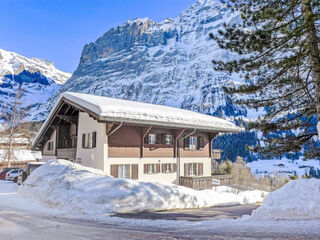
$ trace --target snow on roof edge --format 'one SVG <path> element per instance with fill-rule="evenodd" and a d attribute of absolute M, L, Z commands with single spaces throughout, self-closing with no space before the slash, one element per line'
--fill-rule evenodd
<path fill-rule="evenodd" d="M 166 106 L 127 100 L 80 93 L 68 92 L 64 92 L 62 95 L 69 100 L 74 102 L 82 106 L 98 115 L 100 120 L 117 120 L 127 122 L 148 123 L 152 122 L 158 125 L 170 125 L 178 127 L 182 125 L 188 126 L 188 128 L 191 128 L 237 132 L 241 129 L 229 121 L 224 119 L 215 117 L 208 115 L 173 107 Z"/>

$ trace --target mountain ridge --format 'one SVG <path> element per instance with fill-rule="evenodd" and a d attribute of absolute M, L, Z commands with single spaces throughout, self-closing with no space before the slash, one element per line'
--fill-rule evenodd
<path fill-rule="evenodd" d="M 222 86 L 238 84 L 234 77 L 226 73 L 214 72 L 211 60 L 225 58 L 231 59 L 237 56 L 219 49 L 216 43 L 209 38 L 209 33 L 214 32 L 221 28 L 224 22 L 239 22 L 239 17 L 226 7 L 211 0 L 195 2 L 192 6 L 181 12 L 176 19 L 166 19 L 159 23 L 146 18 L 130 20 L 119 26 L 112 28 L 94 42 L 84 45 L 79 65 L 73 74 L 62 87 L 47 103 L 38 108 L 44 110 L 42 115 L 36 115 L 37 120 L 45 118 L 49 107 L 55 100 L 61 92 L 67 91 L 80 92 L 144 102 L 160 104 L 187 109 L 221 117 L 247 116 L 246 109 L 234 105 L 222 90 Z"/>
<path fill-rule="evenodd" d="M 5 111 L 5 107 L 11 102 L 11 104 L 14 100 L 16 93 L 19 89 L 23 89 L 23 93 L 20 102 L 22 103 L 22 107 L 27 107 L 32 109 L 26 112 L 26 120 L 34 120 L 34 114 L 36 114 L 34 107 L 47 101 L 66 81 L 72 75 L 56 68 L 53 63 L 44 59 L 32 58 L 28 58 L 16 53 L 0 49 L 0 112 Z"/>

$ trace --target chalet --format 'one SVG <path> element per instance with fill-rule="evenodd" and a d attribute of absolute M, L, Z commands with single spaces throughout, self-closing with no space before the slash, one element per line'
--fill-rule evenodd
<path fill-rule="evenodd" d="M 118 178 L 128 178 L 146 181 L 157 181 L 179 183 L 183 182 L 187 185 L 186 181 L 190 178 L 211 177 L 211 167 L 212 141 L 220 132 L 238 132 L 238 127 L 226 120 L 186 110 L 170 107 L 98 96 L 79 93 L 65 92 L 60 96 L 33 142 L 32 150 L 42 150 L 43 160 L 56 159 L 66 159 L 90 167 L 100 169 L 108 174 Z"/>

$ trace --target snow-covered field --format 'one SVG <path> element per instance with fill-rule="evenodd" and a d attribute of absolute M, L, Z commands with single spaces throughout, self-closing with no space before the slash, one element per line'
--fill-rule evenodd
<path fill-rule="evenodd" d="M 23 185 L 19 188 L 19 192 L 26 197 L 35 199 L 49 205 L 75 212 L 93 215 L 101 215 L 110 214 L 114 212 L 134 212 L 175 209 L 198 208 L 216 206 L 224 206 L 260 202 L 267 193 L 258 190 L 241 192 L 237 194 L 210 190 L 197 191 L 192 189 L 171 184 L 143 182 L 127 179 L 120 179 L 107 176 L 104 172 L 94 169 L 86 167 L 63 160 L 50 161 L 37 169 L 31 174 Z"/>
<path fill-rule="evenodd" d="M 253 175 L 259 177 L 257 176 L 273 175 L 277 174 L 285 176 L 293 175 L 297 174 L 300 177 L 306 174 L 309 174 L 309 172 L 312 167 L 316 170 L 320 170 L 320 161 L 318 160 L 311 160 L 305 161 L 301 159 L 297 160 L 281 159 L 282 160 L 275 159 L 272 159 L 268 160 L 260 160 L 247 163 L 247 166 L 250 167 L 251 171 Z"/>

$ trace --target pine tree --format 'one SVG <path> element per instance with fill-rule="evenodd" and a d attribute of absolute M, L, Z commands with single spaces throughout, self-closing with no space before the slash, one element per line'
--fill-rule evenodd
<path fill-rule="evenodd" d="M 224 30 L 219 31 L 217 35 L 210 34 L 211 38 L 215 40 L 221 48 L 240 54 L 239 60 L 230 61 L 213 61 L 215 69 L 221 71 L 227 71 L 231 73 L 238 73 L 245 79 L 243 84 L 238 87 L 224 89 L 228 93 L 233 94 L 235 102 L 254 109 L 262 108 L 266 110 L 266 114 L 254 123 L 249 124 L 249 128 L 261 130 L 266 135 L 280 130 L 284 133 L 281 137 L 265 139 L 268 147 L 267 151 L 277 154 L 293 151 L 300 151 L 304 144 L 320 135 L 320 27 L 320 0 L 233 0 L 229 2 L 235 10 L 241 12 L 242 23 L 238 25 L 224 25 Z M 297 134 L 291 134 L 295 129 Z"/>

